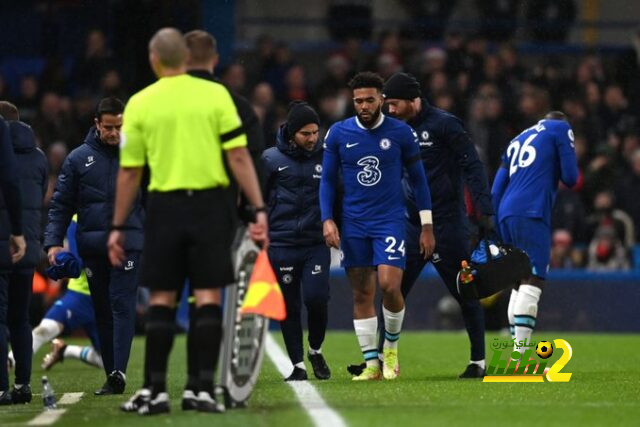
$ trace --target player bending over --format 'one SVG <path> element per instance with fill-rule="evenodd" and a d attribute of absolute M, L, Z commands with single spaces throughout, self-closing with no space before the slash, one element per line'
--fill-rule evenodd
<path fill-rule="evenodd" d="M 578 171 L 574 145 L 574 136 L 565 114 L 557 110 L 549 113 L 535 125 L 525 130 L 512 140 L 502 158 L 502 165 L 495 177 L 492 193 L 493 204 L 498 216 L 500 236 L 504 242 L 522 249 L 528 254 L 532 264 L 532 276 L 520 283 L 518 288 L 512 291 L 508 307 L 508 317 L 512 335 L 516 341 L 525 340 L 530 341 L 532 332 L 536 325 L 538 305 L 549 264 L 551 240 L 550 218 L 559 180 L 569 187 L 576 185 Z M 523 353 L 524 347 L 517 350 Z"/>

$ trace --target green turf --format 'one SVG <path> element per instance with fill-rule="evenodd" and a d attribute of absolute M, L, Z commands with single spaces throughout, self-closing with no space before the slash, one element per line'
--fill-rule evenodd
<path fill-rule="evenodd" d="M 516 384 L 491 384 L 455 378 L 466 366 L 468 350 L 466 336 L 461 333 L 403 333 L 400 345 L 401 377 L 392 382 L 353 383 L 345 369 L 346 365 L 361 360 L 354 334 L 333 332 L 328 334 L 324 352 L 333 371 L 332 381 L 312 381 L 326 401 L 352 426 L 399 425 L 403 427 L 427 425 L 528 425 L 543 421 L 545 425 L 636 425 L 640 415 L 640 368 L 639 363 L 640 335 L 623 335 L 540 333 L 533 339 L 565 338 L 573 346 L 573 357 L 563 372 L 573 372 L 570 383 Z M 180 412 L 178 399 L 184 380 L 184 341 L 180 336 L 175 344 L 171 360 L 170 393 L 174 398 L 172 415 L 147 418 L 121 413 L 116 409 L 123 397 L 94 397 L 90 393 L 101 385 L 102 377 L 97 370 L 76 361 L 67 361 L 55 368 L 48 374 L 58 396 L 65 392 L 86 391 L 85 395 L 79 403 L 70 406 L 57 425 L 78 425 L 89 422 L 91 426 L 164 425 L 304 426 L 312 423 L 291 391 L 270 362 L 265 363 L 260 381 L 247 409 L 228 411 L 224 416 Z M 32 405 L 0 407 L 0 425 L 16 425 L 26 422 L 41 411 L 40 396 L 36 396 Z M 142 341 L 136 340 L 129 370 L 131 391 L 141 377 Z M 34 384 L 42 373 L 39 367 L 34 367 Z M 487 344 L 498 335 L 487 333 Z M 560 355 L 557 351 L 550 360 L 554 361 Z M 34 359 L 40 361 L 44 350 Z"/>

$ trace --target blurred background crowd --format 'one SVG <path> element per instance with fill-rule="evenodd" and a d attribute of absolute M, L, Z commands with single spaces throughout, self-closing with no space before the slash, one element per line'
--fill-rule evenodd
<path fill-rule="evenodd" d="M 560 189 L 553 217 L 552 269 L 626 270 L 633 266 L 633 247 L 640 239 L 640 104 L 640 31 L 631 26 L 623 42 L 608 48 L 570 41 L 572 29 L 579 25 L 585 2 L 568 0 L 494 1 L 397 0 L 393 2 L 404 17 L 380 22 L 375 19 L 376 1 L 323 1 L 324 15 L 313 21 L 291 19 L 292 31 L 302 25 L 323 28 L 323 41 L 300 43 L 273 30 L 284 23 L 242 19 L 242 12 L 260 3 L 240 0 L 231 3 L 237 34 L 257 34 L 248 38 L 231 36 L 234 47 L 215 71 L 228 87 L 249 98 L 261 122 L 266 146 L 274 145 L 276 129 L 284 119 L 289 101 L 306 100 L 318 109 L 323 129 L 353 113 L 347 83 L 356 70 L 374 70 L 386 78 L 398 71 L 410 72 L 420 80 L 427 102 L 460 116 L 474 141 L 492 181 L 507 143 L 553 108 L 565 111 L 571 119 L 581 177 L 575 189 Z M 152 81 L 145 54 L 149 34 L 161 25 L 173 25 L 185 30 L 201 27 L 211 6 L 199 1 L 117 1 L 36 0 L 21 2 L 1 2 L 0 13 L 7 24 L 0 34 L 5 40 L 11 32 L 16 38 L 0 47 L 0 98 L 17 104 L 22 120 L 32 126 L 51 166 L 49 198 L 66 155 L 81 143 L 93 122 L 95 104 L 101 98 L 112 94 L 126 102 L 128 96 Z M 472 21 L 455 21 L 454 16 L 462 8 L 474 8 Z M 127 29 L 136 27 L 136 35 L 128 37 Z M 145 19 L 145 13 L 154 9 L 153 18 Z M 221 35 L 219 41 L 228 41 L 229 34 Z M 216 28 L 206 28 L 217 36 Z"/>

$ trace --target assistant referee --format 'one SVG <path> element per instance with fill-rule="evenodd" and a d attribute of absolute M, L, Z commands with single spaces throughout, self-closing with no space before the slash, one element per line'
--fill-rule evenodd
<path fill-rule="evenodd" d="M 148 312 L 146 350 L 151 382 L 151 396 L 139 407 L 138 414 L 145 415 L 169 412 L 169 403 L 166 387 L 167 360 L 173 343 L 176 295 L 187 277 L 193 289 L 197 307 L 195 327 L 198 346 L 199 376 L 198 411 L 215 413 L 217 406 L 213 398 L 213 379 L 222 336 L 222 313 L 220 305 L 220 288 L 234 281 L 231 259 L 233 209 L 225 193 L 230 183 L 223 164 L 223 153 L 238 184 L 256 210 L 256 222 L 250 226 L 250 235 L 256 242 L 265 242 L 267 238 L 267 220 L 256 174 L 246 146 L 247 142 L 237 111 L 229 93 L 221 84 L 186 75 L 187 46 L 181 33 L 177 29 L 163 28 L 154 35 L 149 44 L 149 61 L 159 80 L 136 94 L 130 99 L 125 109 L 113 225 L 108 244 L 110 260 L 117 265 L 124 259 L 122 230 L 141 180 L 144 165 L 148 163 L 151 173 L 141 270 L 142 284 L 150 288 L 150 306 Z"/>

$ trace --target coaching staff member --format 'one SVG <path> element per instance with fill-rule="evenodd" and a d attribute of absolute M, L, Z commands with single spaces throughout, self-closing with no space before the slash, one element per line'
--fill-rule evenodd
<path fill-rule="evenodd" d="M 30 383 L 32 359 L 32 337 L 29 319 L 29 306 L 32 293 L 33 272 L 41 257 L 42 217 L 42 207 L 48 179 L 48 164 L 45 154 L 37 147 L 35 135 L 30 127 L 19 120 L 18 110 L 13 104 L 0 100 L 0 114 L 7 118 L 13 147 L 18 163 L 22 194 L 22 214 L 24 235 L 27 242 L 25 257 L 11 266 L 8 291 L 7 324 L 16 365 L 14 386 L 10 394 L 12 403 L 29 403 L 32 398 Z M 9 229 L 9 224 L 5 220 L 5 216 L 0 214 L 0 228 Z M 0 365 L 0 369 L 6 369 L 6 364 Z M 0 212 L 4 209 L 0 201 Z M 4 399 L 0 399 L 1 404 Z"/>
<path fill-rule="evenodd" d="M 213 378 L 221 341 L 222 314 L 220 304 L 220 288 L 234 281 L 230 254 L 233 212 L 226 196 L 229 180 L 223 164 L 223 154 L 239 186 L 256 208 L 256 222 L 250 229 L 251 237 L 257 241 L 266 241 L 267 218 L 254 168 L 246 146 L 246 138 L 229 92 L 220 84 L 186 75 L 187 46 L 182 34 L 177 29 L 163 28 L 154 35 L 149 44 L 149 61 L 159 80 L 133 96 L 125 108 L 116 201 L 112 229 L 108 245 L 111 260 L 116 266 L 124 261 L 125 221 L 140 184 L 144 165 L 148 163 L 151 173 L 142 264 L 142 282 L 150 288 L 146 348 L 151 384 L 151 399 L 139 409 L 138 414 L 145 415 L 169 412 L 169 402 L 166 390 L 166 369 L 174 335 L 176 295 L 187 277 L 193 289 L 197 308 L 195 328 L 198 345 L 199 387 L 197 410 L 204 412 L 216 412 L 216 404 L 213 398 Z"/>
<path fill-rule="evenodd" d="M 30 344 L 22 342 L 26 337 L 13 327 L 18 321 L 22 324 L 26 317 L 28 331 L 28 309 L 16 310 L 18 305 L 28 304 L 31 282 L 28 289 L 14 289 L 16 267 L 24 265 L 27 246 L 25 235 L 32 231 L 30 218 L 23 222 L 23 209 L 27 204 L 24 199 L 31 201 L 30 195 L 25 195 L 26 178 L 31 173 L 22 169 L 29 164 L 13 152 L 16 145 L 12 142 L 11 127 L 22 127 L 20 123 L 4 121 L 17 119 L 17 112 L 8 107 L 9 103 L 4 103 L 0 116 L 0 405 L 10 405 L 15 398 L 17 403 L 24 403 L 32 398 L 28 384 L 30 375 L 31 355 Z M 9 391 L 9 383 L 7 365 L 8 342 L 6 333 L 10 329 L 15 351 L 17 343 L 21 354 L 21 363 L 16 368 L 16 383 L 12 392 Z M 18 304 L 10 304 L 11 292 L 18 290 Z M 40 235 L 38 223 L 37 237 Z"/>
<path fill-rule="evenodd" d="M 317 379 L 330 379 L 330 371 L 321 352 L 321 346 L 325 337 L 328 316 L 330 249 L 325 245 L 320 217 L 319 188 L 322 170 L 322 143 L 319 139 L 319 116 L 307 103 L 296 102 L 291 104 L 286 123 L 280 127 L 275 147 L 268 148 L 262 155 L 266 177 L 266 191 L 269 216 L 269 258 L 279 282 L 286 303 L 287 317 L 280 325 L 288 354 L 294 368 L 286 381 L 307 380 L 308 378 L 303 358 L 303 335 L 301 317 L 301 299 L 303 299 L 308 312 L 309 346 L 308 357 Z"/>
<path fill-rule="evenodd" d="M 476 378 L 484 376 L 485 361 L 484 326 L 484 312 L 478 300 L 462 300 L 456 289 L 456 277 L 463 259 L 469 259 L 469 244 L 470 236 L 463 195 L 464 182 L 469 187 L 476 206 L 482 214 L 480 223 L 487 233 L 494 230 L 493 209 L 486 174 L 475 148 L 460 119 L 447 112 L 431 106 L 425 98 L 421 97 L 420 85 L 413 76 L 405 73 L 395 73 L 384 85 L 385 102 L 391 115 L 407 122 L 418 134 L 421 158 L 427 174 L 432 197 L 434 229 L 437 245 L 430 260 L 452 295 L 460 304 L 471 347 L 471 360 L 460 378 Z M 420 255 L 418 241 L 420 223 L 411 190 L 406 186 L 409 193 L 408 202 L 407 243 L 407 267 L 402 282 L 402 294 L 407 296 L 427 261 Z"/>
<path fill-rule="evenodd" d="M 135 328 L 135 310 L 140 254 L 143 242 L 143 212 L 139 192 L 135 192 L 132 213 L 121 222 L 126 225 L 127 241 L 124 264 L 113 267 L 107 257 L 106 243 L 112 218 L 117 173 L 119 168 L 118 149 L 124 104 L 116 98 L 104 98 L 97 106 L 95 124 L 89 131 L 82 145 L 70 153 L 64 163 L 53 194 L 48 215 L 49 221 L 46 228 L 44 246 L 48 253 L 49 261 L 53 266 L 57 254 L 63 250 L 63 241 L 74 213 L 78 214 L 76 237 L 79 254 L 84 262 L 95 312 L 107 380 L 103 387 L 94 393 L 97 395 L 122 394 L 125 388 L 125 375 Z"/>

